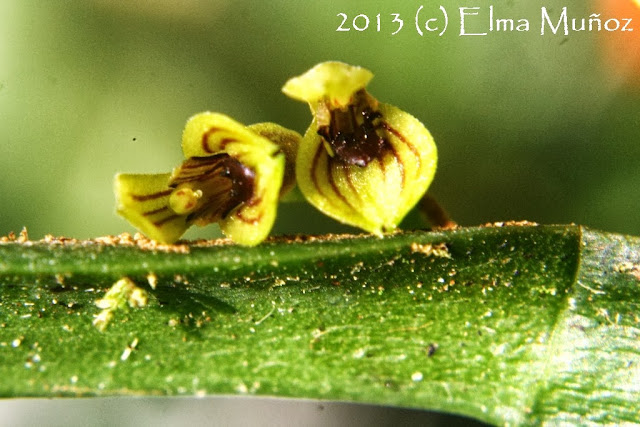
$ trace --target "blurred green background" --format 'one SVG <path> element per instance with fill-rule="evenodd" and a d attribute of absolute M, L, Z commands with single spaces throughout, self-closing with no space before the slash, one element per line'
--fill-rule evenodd
<path fill-rule="evenodd" d="M 459 0 L 443 2 L 450 16 L 449 28 L 443 36 L 416 33 L 414 18 L 422 4 L 421 21 L 440 14 L 437 3 L 414 1 L 248 1 L 210 0 L 135 2 L 118 0 L 51 1 L 3 0 L 0 4 L 0 195 L 0 235 L 27 226 L 32 239 L 51 234 L 83 238 L 134 230 L 114 213 L 113 177 L 116 172 L 168 172 L 182 161 L 180 138 L 185 121 L 194 113 L 207 110 L 224 112 L 245 123 L 274 121 L 303 133 L 311 119 L 307 106 L 286 98 L 279 89 L 287 79 L 324 60 L 339 60 L 367 67 L 376 75 L 368 89 L 380 100 L 395 105 L 419 118 L 432 131 L 439 149 L 439 168 L 431 190 L 460 224 L 473 225 L 492 221 L 525 219 L 545 223 L 578 223 L 609 231 L 640 235 L 640 169 L 640 91 L 610 70 L 602 56 L 603 42 L 611 33 L 540 34 L 540 8 L 545 5 L 556 17 L 566 5 L 570 16 L 587 17 L 600 6 L 587 0 L 493 1 L 494 11 L 501 18 L 529 19 L 529 32 L 492 32 L 486 36 L 460 37 L 458 7 L 481 6 L 479 16 L 470 21 L 469 30 L 480 32 L 488 30 L 488 2 Z M 281 206 L 277 232 L 317 232 L 346 230 L 304 205 Z M 337 14 L 346 13 L 348 28 L 357 14 L 367 14 L 371 21 L 366 31 L 336 32 L 343 19 Z M 188 237 L 216 235 L 215 226 L 188 232 Z M 396 26 L 391 13 L 398 13 L 405 26 L 395 35 Z M 418 215 L 412 215 L 406 227 L 420 226 Z M 381 15 L 381 32 L 376 31 L 376 14 Z"/>

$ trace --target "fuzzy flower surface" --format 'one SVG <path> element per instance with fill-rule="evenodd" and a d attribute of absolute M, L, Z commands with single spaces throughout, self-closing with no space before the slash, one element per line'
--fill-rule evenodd
<path fill-rule="evenodd" d="M 320 211 L 339 221 L 378 235 L 394 229 L 426 192 L 433 179 L 437 164 L 437 150 L 431 134 L 418 119 L 394 106 L 379 102 L 366 91 L 365 87 L 373 77 L 372 73 L 364 68 L 339 62 L 323 62 L 304 73 L 287 81 L 282 90 L 288 97 L 308 103 L 314 119 L 305 134 L 298 150 L 296 165 L 296 176 L 298 185 L 305 198 Z"/>
<path fill-rule="evenodd" d="M 273 123 L 262 123 L 250 126 L 246 126 L 220 113 L 205 112 L 195 115 L 188 120 L 182 136 L 182 149 L 186 160 L 171 173 L 159 174 L 118 174 L 115 178 L 115 192 L 117 203 L 117 212 L 150 238 L 163 243 L 174 243 L 193 224 L 203 226 L 212 223 L 218 223 L 222 232 L 234 242 L 247 246 L 253 246 L 261 242 L 268 236 L 275 220 L 279 196 L 293 185 L 284 181 L 287 170 L 293 167 L 286 164 L 294 158 L 300 135 Z"/>

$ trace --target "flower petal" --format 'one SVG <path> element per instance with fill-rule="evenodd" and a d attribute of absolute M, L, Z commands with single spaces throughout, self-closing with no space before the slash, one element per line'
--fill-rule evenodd
<path fill-rule="evenodd" d="M 148 237 L 154 240 L 164 243 L 172 243 L 178 240 L 189 226 L 186 215 L 179 215 L 169 208 L 170 195 L 174 190 L 167 185 L 171 174 L 119 174 L 115 176 L 114 188 L 117 204 L 117 212 Z"/>
<path fill-rule="evenodd" d="M 302 137 L 299 133 L 274 123 L 266 122 L 248 125 L 248 129 L 259 134 L 279 146 L 280 150 L 285 154 L 285 170 L 282 187 L 279 193 L 281 197 L 288 193 L 296 185 L 295 176 L 295 166 L 298 149 Z"/>

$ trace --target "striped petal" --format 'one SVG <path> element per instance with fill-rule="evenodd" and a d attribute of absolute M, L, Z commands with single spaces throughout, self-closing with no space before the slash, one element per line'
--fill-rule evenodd
<path fill-rule="evenodd" d="M 285 156 L 285 168 L 282 186 L 280 192 L 280 198 L 288 193 L 296 185 L 295 170 L 295 166 L 298 148 L 302 137 L 299 133 L 281 126 L 277 124 L 269 122 L 264 122 L 250 125 L 247 128 L 274 143 L 278 146 Z"/>
<path fill-rule="evenodd" d="M 168 186 L 169 179 L 171 174 L 118 174 L 115 178 L 115 191 L 117 206 L 117 212 L 148 237 L 154 240 L 164 243 L 172 243 L 178 240 L 189 226 L 187 222 L 187 215 L 177 215 L 169 206 L 170 197 L 174 189 Z"/>

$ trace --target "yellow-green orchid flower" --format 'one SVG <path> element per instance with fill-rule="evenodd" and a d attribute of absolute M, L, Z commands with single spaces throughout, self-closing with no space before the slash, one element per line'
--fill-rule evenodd
<path fill-rule="evenodd" d="M 292 187 L 294 173 L 290 172 L 286 183 L 284 180 L 288 169 L 292 170 L 300 135 L 273 123 L 261 123 L 247 127 L 223 114 L 207 112 L 196 115 L 189 119 L 183 132 L 182 147 L 186 160 L 170 174 L 118 174 L 115 179 L 115 191 L 117 202 L 117 212 L 150 238 L 163 243 L 174 243 L 193 224 L 201 226 L 217 222 L 225 235 L 237 243 L 248 246 L 256 245 L 267 237 L 274 223 L 279 197 Z"/>
<path fill-rule="evenodd" d="M 299 147 L 296 163 L 296 176 L 298 185 L 305 198 L 319 210 L 339 221 L 379 235 L 384 231 L 392 231 L 425 193 L 434 176 L 437 163 L 437 150 L 432 136 L 422 123 L 409 114 L 393 106 L 379 102 L 364 89 L 374 75 L 366 69 L 337 62 L 326 62 L 317 65 L 302 75 L 289 80 L 282 89 L 286 96 L 309 103 L 314 118 Z"/>

